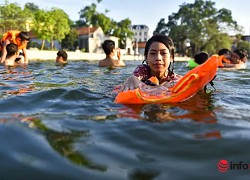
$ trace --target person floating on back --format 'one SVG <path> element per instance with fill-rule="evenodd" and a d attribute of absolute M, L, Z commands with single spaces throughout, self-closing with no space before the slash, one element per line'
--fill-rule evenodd
<path fill-rule="evenodd" d="M 4 34 L 0 41 L 0 49 L 1 57 L 0 59 L 3 64 L 6 59 L 7 52 L 6 50 L 6 46 L 11 43 L 13 43 L 17 45 L 19 51 L 20 49 L 21 53 L 18 53 L 18 55 L 15 61 L 17 62 L 23 58 L 24 59 L 23 63 L 28 64 L 28 60 L 26 48 L 28 43 L 30 39 L 28 32 L 13 30 L 11 31 L 9 31 Z"/>
<path fill-rule="evenodd" d="M 119 48 L 115 48 L 115 42 L 111 40 L 105 40 L 103 44 L 102 43 L 102 47 L 106 55 L 106 58 L 102 60 L 99 61 L 99 66 L 102 67 L 107 67 L 111 68 L 118 67 L 122 67 L 126 66 L 126 65 L 122 59 L 121 61 L 121 53 Z M 117 56 L 117 59 L 114 57 Z"/>

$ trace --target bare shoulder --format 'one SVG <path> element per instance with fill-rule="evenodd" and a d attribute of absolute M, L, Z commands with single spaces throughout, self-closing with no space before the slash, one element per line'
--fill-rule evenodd
<path fill-rule="evenodd" d="M 106 67 L 110 66 L 110 62 L 106 59 L 101 60 L 99 62 L 99 66 L 102 67 Z"/>
<path fill-rule="evenodd" d="M 114 66 L 118 67 L 122 67 L 126 66 L 125 62 L 122 60 L 113 60 L 113 62 Z"/>

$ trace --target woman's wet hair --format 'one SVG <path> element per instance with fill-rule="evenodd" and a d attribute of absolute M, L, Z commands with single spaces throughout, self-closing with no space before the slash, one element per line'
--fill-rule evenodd
<path fill-rule="evenodd" d="M 144 53 L 145 59 L 142 63 L 144 63 L 146 61 L 149 50 L 150 47 L 153 42 L 159 42 L 164 44 L 169 50 L 171 56 L 173 60 L 173 65 L 171 62 L 168 68 L 169 75 L 173 74 L 174 66 L 174 56 L 175 52 L 173 40 L 170 37 L 163 34 L 156 34 L 154 35 L 148 40 L 146 44 Z M 172 70 L 171 67 L 171 63 L 172 65 Z"/>
<path fill-rule="evenodd" d="M 106 55 L 107 54 L 108 55 L 112 53 L 115 48 L 115 42 L 112 40 L 105 40 L 103 44 L 102 43 L 102 47 Z"/>

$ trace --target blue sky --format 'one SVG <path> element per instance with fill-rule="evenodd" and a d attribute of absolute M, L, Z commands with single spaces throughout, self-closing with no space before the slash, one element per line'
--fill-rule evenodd
<path fill-rule="evenodd" d="M 105 9 L 109 10 L 107 16 L 117 21 L 128 18 L 132 21 L 132 24 L 144 24 L 149 26 L 150 32 L 154 31 L 158 23 L 161 18 L 165 18 L 167 20 L 169 15 L 178 12 L 179 6 L 185 3 L 194 3 L 194 0 L 102 0 L 97 9 L 100 12 L 104 12 Z M 10 2 L 15 2 L 22 6 L 26 3 L 31 2 L 37 5 L 41 9 L 45 9 L 50 10 L 53 6 L 64 10 L 69 16 L 74 21 L 79 19 L 79 11 L 89 4 L 98 2 L 95 0 L 7 0 Z M 237 21 L 239 25 L 244 27 L 244 34 L 246 35 L 250 34 L 250 0 L 213 0 L 213 2 L 216 2 L 215 7 L 218 9 L 225 8 L 230 9 L 232 13 L 233 19 Z"/>

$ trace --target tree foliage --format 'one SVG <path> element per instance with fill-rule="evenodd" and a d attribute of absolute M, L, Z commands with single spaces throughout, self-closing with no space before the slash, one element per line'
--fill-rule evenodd
<path fill-rule="evenodd" d="M 125 48 L 126 40 L 128 38 L 133 36 L 133 32 L 131 31 L 129 27 L 131 26 L 131 22 L 130 19 L 126 18 L 128 19 L 121 20 L 120 22 L 116 23 L 115 24 L 114 30 L 113 28 L 112 31 L 111 35 L 114 36 L 119 37 L 119 41 L 120 45 L 121 48 Z"/>
<path fill-rule="evenodd" d="M 92 25 L 95 27 L 101 27 L 105 35 L 115 36 L 119 38 L 120 45 L 121 49 L 125 47 L 126 38 L 131 38 L 133 37 L 133 33 L 130 28 L 131 26 L 131 20 L 127 18 L 118 22 L 112 19 L 105 15 L 110 11 L 106 10 L 105 9 L 105 13 L 99 13 L 97 10 L 97 4 L 93 3 L 89 6 L 86 6 L 85 8 L 80 11 L 80 20 L 76 22 L 77 26 L 87 26 Z M 102 1 L 100 0 L 99 0 L 98 3 Z"/>
<path fill-rule="evenodd" d="M 41 10 L 36 11 L 35 15 L 33 31 L 37 36 L 40 39 L 44 40 L 41 49 L 43 49 L 45 40 L 51 43 L 51 49 L 53 49 L 53 41 L 57 39 L 60 43 L 65 37 L 65 35 L 69 33 L 70 29 L 69 22 L 69 18 L 68 16 L 63 10 L 55 8 L 51 8 L 53 9 L 49 11 Z"/>
<path fill-rule="evenodd" d="M 13 29 L 16 29 L 25 30 L 25 22 L 28 17 L 29 16 L 25 16 L 25 14 L 20 6 L 16 3 L 9 3 L 6 0 L 4 4 L 0 6 L 0 16 L 1 14 L 0 21 L 0 27 L 4 29 L 6 31 Z"/>
<path fill-rule="evenodd" d="M 90 6 L 86 6 L 85 8 L 80 11 L 80 20 L 76 22 L 78 26 L 87 26 L 91 25 L 95 27 L 101 27 L 103 31 L 105 34 L 109 34 L 110 32 L 111 27 L 113 27 L 113 21 L 109 18 L 103 13 L 100 13 L 96 11 L 97 5 L 94 3 L 93 2 Z"/>
<path fill-rule="evenodd" d="M 25 10 L 26 9 L 30 11 L 31 12 L 35 12 L 39 10 L 39 7 L 33 3 L 29 3 L 29 2 L 25 4 L 24 9 Z"/>
<path fill-rule="evenodd" d="M 156 29 L 154 30 L 153 34 L 167 34 L 168 31 L 167 28 L 165 21 L 165 19 L 163 18 L 161 19 L 160 20 L 157 25 Z"/>
<path fill-rule="evenodd" d="M 49 10 L 50 18 L 52 18 L 54 23 L 50 25 L 54 26 L 53 27 L 51 38 L 51 41 L 56 40 L 58 40 L 60 42 L 66 37 L 64 36 L 70 32 L 69 19 L 68 15 L 62 10 L 57 8 L 52 8 L 52 9 L 50 12 Z"/>
<path fill-rule="evenodd" d="M 77 42 L 78 36 L 78 34 L 76 29 L 75 28 L 71 28 L 71 30 L 70 31 L 62 41 L 62 45 L 61 43 L 63 49 L 73 50 L 77 50 L 76 49 L 78 45 L 78 40 Z"/>
<path fill-rule="evenodd" d="M 189 4 L 183 3 L 180 7 L 178 13 L 172 13 L 168 18 L 168 23 L 164 24 L 164 19 L 161 19 L 157 27 L 155 32 L 167 34 L 174 40 L 176 46 L 179 53 L 184 53 L 186 47 L 185 43 L 187 39 L 190 40 L 193 54 L 201 50 L 206 51 L 211 54 L 216 53 L 219 49 L 224 48 L 230 48 L 231 41 L 228 34 L 228 30 L 233 30 L 237 31 L 241 29 L 238 27 L 237 22 L 232 19 L 232 15 L 230 10 L 223 8 L 218 10 L 214 7 L 216 2 L 200 0 L 195 0 L 195 2 Z"/>

